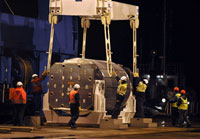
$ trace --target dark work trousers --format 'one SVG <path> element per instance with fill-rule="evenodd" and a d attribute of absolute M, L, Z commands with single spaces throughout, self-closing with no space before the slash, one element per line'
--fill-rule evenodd
<path fill-rule="evenodd" d="M 115 107 L 113 113 L 112 112 L 112 117 L 113 119 L 117 119 L 119 114 L 120 114 L 120 110 L 121 111 L 120 107 L 124 99 L 124 96 L 117 94 L 116 99 Z"/>
<path fill-rule="evenodd" d="M 77 118 L 78 120 L 79 114 L 79 106 L 77 104 L 73 103 L 71 103 L 70 106 L 71 114 L 71 118 L 68 124 L 69 125 L 72 127 L 76 127 L 76 123 L 75 125 Z"/>
<path fill-rule="evenodd" d="M 191 124 L 188 118 L 187 117 L 187 110 L 178 110 L 179 115 L 178 124 L 181 126 L 183 126 L 183 122 L 186 121 L 187 123 L 188 128 L 190 125 L 191 127 Z"/>
<path fill-rule="evenodd" d="M 179 115 L 178 108 L 176 107 L 171 107 L 171 116 L 172 122 L 172 126 L 176 126 L 178 122 Z"/>
<path fill-rule="evenodd" d="M 25 123 L 23 122 L 25 110 L 26 105 L 24 104 L 14 104 L 14 125 L 17 126 L 21 126 Z"/>
<path fill-rule="evenodd" d="M 34 110 L 34 115 L 40 115 L 41 111 L 42 104 L 41 99 L 41 93 L 34 93 L 33 96 Z"/>
<path fill-rule="evenodd" d="M 136 92 L 136 117 L 141 118 L 145 117 L 144 116 L 144 107 L 145 97 L 145 93 L 143 92 Z"/>

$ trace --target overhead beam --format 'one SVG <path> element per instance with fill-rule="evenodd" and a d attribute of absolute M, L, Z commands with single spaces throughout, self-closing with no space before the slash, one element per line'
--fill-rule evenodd
<path fill-rule="evenodd" d="M 86 16 L 91 18 L 92 19 L 100 19 L 101 16 L 100 16 L 98 12 L 98 8 L 104 8 L 105 12 L 106 10 L 110 10 L 111 14 L 111 20 L 129 20 L 131 16 L 135 16 L 139 14 L 138 13 L 139 7 L 134 5 L 126 4 L 109 0 L 105 1 L 104 5 L 98 4 L 97 0 L 83 0 L 79 1 L 73 0 L 50 0 L 50 12 L 55 14 L 58 15 L 78 16 Z"/>

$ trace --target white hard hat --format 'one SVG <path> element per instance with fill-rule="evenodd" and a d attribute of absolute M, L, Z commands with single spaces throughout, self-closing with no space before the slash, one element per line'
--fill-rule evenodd
<path fill-rule="evenodd" d="M 38 75 L 37 74 L 33 74 L 32 77 L 33 78 L 38 77 Z"/>
<path fill-rule="evenodd" d="M 143 79 L 144 83 L 147 84 L 148 84 L 148 80 L 147 79 Z"/>
<path fill-rule="evenodd" d="M 80 85 L 79 84 L 75 84 L 74 87 L 76 89 L 80 89 Z"/>
<path fill-rule="evenodd" d="M 120 79 L 120 80 L 125 81 L 127 81 L 127 77 L 126 76 L 122 76 Z"/>
<path fill-rule="evenodd" d="M 18 83 L 17 81 L 17 86 L 23 86 L 23 84 L 20 80 Z"/>

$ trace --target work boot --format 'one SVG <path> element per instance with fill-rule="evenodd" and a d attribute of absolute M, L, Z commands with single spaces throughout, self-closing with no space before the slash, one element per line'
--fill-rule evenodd
<path fill-rule="evenodd" d="M 118 119 L 118 115 L 116 118 L 116 116 L 112 116 L 111 119 Z"/>
<path fill-rule="evenodd" d="M 76 124 L 70 126 L 72 127 L 70 128 L 74 128 L 72 129 L 77 128 Z"/>
<path fill-rule="evenodd" d="M 189 124 L 188 123 L 187 128 L 190 128 L 191 126 L 191 124 Z"/>

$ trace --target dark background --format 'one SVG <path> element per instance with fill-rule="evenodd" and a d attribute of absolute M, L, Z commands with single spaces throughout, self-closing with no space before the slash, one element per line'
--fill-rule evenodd
<path fill-rule="evenodd" d="M 198 92 L 200 90 L 199 81 L 199 72 L 200 68 L 199 63 L 199 39 L 200 23 L 199 19 L 200 7 L 200 2 L 197 0 L 179 1 L 181 0 L 152 0 L 154 1 L 146 0 L 137 0 L 133 2 L 133 0 L 123 0 L 131 4 L 136 4 L 140 6 L 140 13 L 139 17 L 140 21 L 140 26 L 138 30 L 138 55 L 139 53 L 138 62 L 138 66 L 140 67 L 145 64 L 151 64 L 153 56 L 152 55 L 152 51 L 156 51 L 155 59 L 155 63 L 159 65 L 155 71 L 158 74 L 162 73 L 163 52 L 164 42 L 164 17 L 166 17 L 166 30 L 165 34 L 166 38 L 166 52 L 166 74 L 170 74 L 170 69 L 167 67 L 173 66 L 177 66 L 181 74 L 185 75 L 186 81 L 186 88 L 180 88 L 185 90 L 193 89 Z M 122 64 L 131 68 L 132 70 L 132 31 L 129 25 L 129 21 L 120 22 L 118 21 L 112 21 L 110 28 L 111 30 L 111 47 L 113 53 L 112 58 L 114 62 Z M 90 58 L 101 59 L 105 59 L 105 47 L 104 40 L 103 27 L 100 22 L 96 21 L 92 21 L 88 32 L 87 41 L 87 51 L 86 57 Z M 164 5 L 166 9 L 164 13 L 164 11 Z M 142 71 L 141 67 L 140 69 L 141 73 Z"/>
<path fill-rule="evenodd" d="M 199 78 L 199 51 L 200 43 L 199 45 L 200 23 L 199 18 L 200 8 L 200 4 L 199 0 L 114 0 L 119 2 L 122 1 L 131 4 L 137 4 L 140 8 L 139 12 L 140 26 L 138 30 L 138 63 L 139 67 L 144 64 L 150 64 L 152 61 L 152 51 L 156 51 L 155 59 L 155 63 L 162 65 L 155 70 L 159 73 L 162 72 L 163 53 L 164 41 L 164 26 L 166 29 L 165 35 L 166 37 L 166 65 L 176 65 L 180 67 L 186 78 L 186 89 L 191 88 L 195 89 L 196 91 L 200 91 Z M 111 34 L 112 60 L 115 62 L 132 68 L 132 31 L 128 21 L 118 22 L 120 21 L 112 21 L 110 28 Z M 48 9 L 47 0 L 37 1 L 39 0 L 7 0 L 15 15 L 19 15 L 36 18 L 47 19 Z M 91 25 L 88 31 L 87 37 L 86 58 L 105 59 L 105 46 L 103 28 L 100 21 L 91 21 Z M 4 0 L 0 0 L 0 11 L 2 12 L 11 13 L 7 7 Z M 80 42 L 81 42 L 82 30 L 80 27 Z M 164 24 L 164 19 L 166 19 L 166 27 Z M 169 74 L 167 68 L 165 74 Z M 38 12 L 42 9 L 43 9 L 43 12 Z M 81 51 L 81 43 L 80 44 L 80 53 Z"/>

